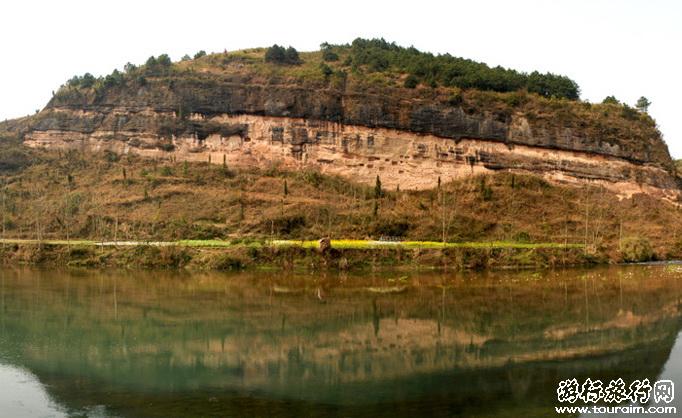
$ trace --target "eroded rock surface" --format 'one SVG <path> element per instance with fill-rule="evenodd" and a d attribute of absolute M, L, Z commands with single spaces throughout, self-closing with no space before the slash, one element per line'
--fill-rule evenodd
<path fill-rule="evenodd" d="M 531 120 L 522 113 L 504 115 L 486 111 L 474 112 L 436 100 L 426 100 L 402 89 L 386 90 L 385 94 L 329 89 L 316 90 L 282 85 L 263 85 L 238 80 L 195 77 L 162 84 L 157 81 L 144 86 L 130 85 L 95 95 L 77 94 L 56 96 L 35 119 L 25 138 L 26 145 L 37 147 L 104 149 L 159 158 L 173 156 L 178 160 L 224 162 L 231 166 L 252 166 L 267 167 L 277 164 L 293 169 L 310 167 L 371 184 L 378 174 L 387 188 L 400 185 L 401 189 L 422 189 L 434 187 L 439 177 L 444 181 L 477 173 L 504 170 L 535 173 L 550 179 L 571 182 L 597 182 L 624 195 L 643 192 L 674 198 L 678 192 L 669 151 L 659 135 L 640 130 L 628 136 L 626 129 L 585 124 L 568 116 L 565 122 L 538 117 Z"/>

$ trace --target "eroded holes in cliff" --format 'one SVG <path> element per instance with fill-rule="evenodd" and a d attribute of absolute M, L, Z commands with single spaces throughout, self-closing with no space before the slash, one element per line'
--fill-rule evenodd
<path fill-rule="evenodd" d="M 483 163 L 488 163 L 492 162 L 493 158 L 492 159 L 492 154 L 489 153 L 484 151 L 479 151 L 478 154 L 478 160 Z"/>
<path fill-rule="evenodd" d="M 426 144 L 420 143 L 416 145 L 416 154 L 415 154 L 412 156 L 416 158 L 419 157 L 425 157 L 428 150 L 428 148 Z"/>
<path fill-rule="evenodd" d="M 284 138 L 284 128 L 282 127 L 272 127 L 271 130 L 271 141 L 274 142 L 283 142 Z"/>
<path fill-rule="evenodd" d="M 305 151 L 305 144 L 295 144 L 291 146 L 291 149 L 292 157 L 296 159 L 297 160 L 301 160 Z"/>
<path fill-rule="evenodd" d="M 470 165 L 472 169 L 476 162 L 476 157 L 473 155 L 467 155 L 466 158 L 466 162 Z"/>
<path fill-rule="evenodd" d="M 349 153 L 349 142 L 350 142 L 347 138 L 343 138 L 341 142 L 343 153 Z"/>
<path fill-rule="evenodd" d="M 374 136 L 372 135 L 368 135 L 367 140 L 367 147 L 369 148 L 373 148 L 374 146 Z"/>
<path fill-rule="evenodd" d="M 308 130 L 303 127 L 291 127 L 291 144 L 304 144 L 309 142 Z"/>
<path fill-rule="evenodd" d="M 318 130 L 315 135 L 315 143 L 317 144 L 332 145 L 336 145 L 336 133 L 325 130 Z"/>

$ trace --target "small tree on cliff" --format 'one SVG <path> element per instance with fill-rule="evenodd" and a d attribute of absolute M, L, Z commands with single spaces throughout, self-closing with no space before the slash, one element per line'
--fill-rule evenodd
<path fill-rule="evenodd" d="M 94 85 L 96 79 L 93 75 L 89 73 L 85 73 L 82 78 L 81 81 L 81 86 L 87 88 L 88 88 Z"/>
<path fill-rule="evenodd" d="M 636 107 L 639 111 L 643 112 L 647 112 L 649 107 L 651 103 L 646 97 L 642 96 L 638 100 L 636 104 Z"/>
<path fill-rule="evenodd" d="M 329 62 L 334 61 L 338 61 L 339 57 L 338 54 L 337 54 L 330 49 L 327 49 L 323 50 L 323 60 Z"/>
<path fill-rule="evenodd" d="M 284 48 L 276 44 L 275 43 L 272 47 L 268 48 L 265 54 L 265 61 L 268 62 L 279 63 L 283 63 L 286 57 Z"/>
<path fill-rule="evenodd" d="M 601 102 L 604 104 L 620 104 L 620 101 L 615 98 L 615 96 L 611 95 L 612 96 L 608 96 Z"/>
<path fill-rule="evenodd" d="M 418 79 L 415 75 L 411 74 L 405 79 L 404 83 L 404 87 L 413 89 L 417 87 L 419 83 Z"/>
<path fill-rule="evenodd" d="M 167 54 L 162 54 L 158 56 L 157 61 L 158 65 L 162 67 L 166 68 L 171 66 L 172 62 L 170 58 Z"/>
<path fill-rule="evenodd" d="M 290 64 L 298 64 L 300 63 L 300 59 L 298 53 L 296 49 L 290 46 L 286 50 L 285 54 L 286 58 L 286 62 Z"/>
<path fill-rule="evenodd" d="M 268 48 L 265 54 L 265 61 L 280 64 L 298 64 L 301 62 L 298 53 L 296 49 L 291 46 L 285 49 L 285 48 L 276 44 L 269 48 Z"/>

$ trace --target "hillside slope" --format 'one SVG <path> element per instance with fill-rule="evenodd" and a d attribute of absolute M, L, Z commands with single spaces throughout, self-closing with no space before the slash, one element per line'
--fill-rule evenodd
<path fill-rule="evenodd" d="M 641 191 L 674 200 L 678 194 L 672 160 L 651 117 L 623 105 L 577 102 L 577 86 L 557 75 L 525 75 L 464 60 L 420 53 L 380 41 L 357 40 L 350 45 L 325 46 L 320 52 L 303 53 L 283 63 L 266 59 L 269 48 L 205 55 L 171 64 L 167 57 L 151 58 L 143 67 L 126 66 L 126 73 L 115 72 L 104 78 L 76 77 L 58 91 L 45 109 L 33 118 L 24 142 L 33 147 L 103 150 L 177 160 L 225 162 L 232 167 L 267 168 L 273 164 L 290 169 L 311 168 L 371 185 L 378 174 L 389 188 L 399 184 L 405 189 L 429 189 L 442 182 L 500 170 L 539 174 L 550 180 L 578 183 L 596 182 L 626 197 Z"/>
<path fill-rule="evenodd" d="M 682 257 L 682 240 L 678 207 L 679 187 L 674 164 L 652 118 L 623 105 L 583 103 L 577 100 L 578 86 L 563 76 L 518 73 L 450 57 L 440 58 L 380 42 L 325 46 L 320 52 L 302 53 L 288 62 L 269 62 L 272 48 L 204 55 L 174 63 L 162 56 L 99 79 L 87 75 L 70 80 L 37 115 L 0 124 L 3 236 L 19 238 L 73 238 L 151 240 L 203 239 L 334 238 L 362 239 L 388 236 L 413 240 L 584 243 L 590 256 L 605 261 Z"/>
<path fill-rule="evenodd" d="M 413 240 L 547 242 L 586 244 L 589 253 L 603 260 L 682 257 L 682 228 L 679 223 L 679 209 L 643 192 L 625 200 L 602 186 L 574 186 L 553 184 L 536 176 L 507 173 L 477 175 L 447 183 L 430 190 L 412 191 L 382 186 L 379 196 L 376 188 L 349 181 L 341 177 L 324 175 L 312 169 L 299 171 L 283 170 L 273 166 L 269 169 L 239 169 L 205 163 L 148 160 L 132 154 L 122 156 L 110 152 L 98 153 L 52 150 L 32 150 L 4 138 L 0 150 L 3 184 L 2 193 L 4 236 L 12 238 L 126 240 L 224 239 L 229 240 L 283 238 L 316 239 L 322 236 L 353 239 L 376 239 L 387 236 Z M 9 159 L 18 162 L 11 167 L 2 163 Z"/>

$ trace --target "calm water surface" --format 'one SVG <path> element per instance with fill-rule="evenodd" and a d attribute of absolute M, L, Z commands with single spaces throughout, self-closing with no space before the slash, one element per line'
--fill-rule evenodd
<path fill-rule="evenodd" d="M 171 417 L 252 416 L 285 417 L 327 416 L 406 417 L 418 416 L 537 417 L 555 416 L 557 382 L 564 379 L 673 379 L 682 388 L 682 347 L 681 326 L 682 266 L 657 265 L 562 271 L 449 274 L 411 273 L 348 275 L 292 275 L 268 272 L 231 274 L 203 273 L 64 271 L 0 269 L 0 417 Z"/>

